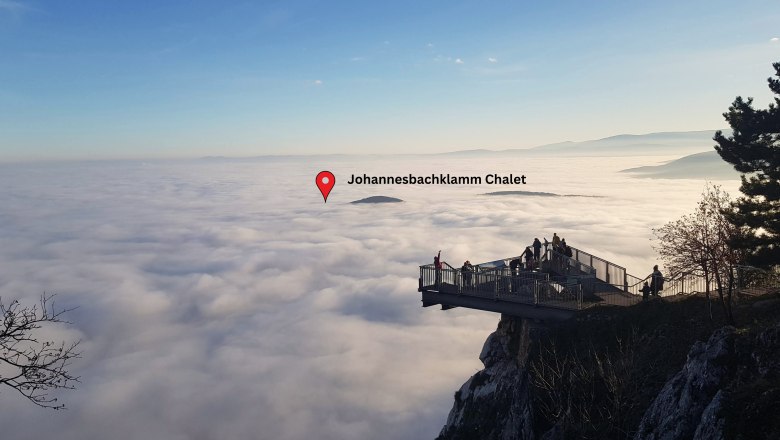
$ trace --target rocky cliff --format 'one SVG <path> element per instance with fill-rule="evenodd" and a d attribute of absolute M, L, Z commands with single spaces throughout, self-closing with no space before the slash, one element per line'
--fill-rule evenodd
<path fill-rule="evenodd" d="M 496 331 L 488 337 L 483 347 L 480 358 L 485 368 L 470 378 L 455 394 L 455 402 L 438 439 L 534 439 L 529 376 L 526 367 L 530 338 L 530 330 L 528 321 L 503 316 Z"/>
<path fill-rule="evenodd" d="M 693 345 L 684 366 L 673 378 L 669 380 L 646 411 L 635 436 L 634 440 L 679 439 L 710 440 L 739 438 L 750 439 L 780 439 L 780 324 L 754 335 L 739 332 L 733 327 L 724 327 L 715 331 L 707 342 L 698 342 Z"/>
<path fill-rule="evenodd" d="M 523 319 L 502 317 L 495 332 L 486 339 L 480 358 L 485 368 L 470 378 L 455 394 L 455 402 L 438 439 L 522 439 L 613 438 L 641 440 L 780 439 L 780 307 L 744 314 L 753 318 L 750 324 L 740 327 L 702 324 L 690 311 L 705 310 L 695 300 L 692 305 L 658 304 L 627 312 L 622 316 L 613 311 L 593 317 L 583 317 L 558 329 L 541 331 Z M 640 317 L 648 312 L 653 319 L 643 321 Z M 614 335 L 618 342 L 597 343 L 611 340 Z M 678 345 L 686 350 L 677 355 Z"/>

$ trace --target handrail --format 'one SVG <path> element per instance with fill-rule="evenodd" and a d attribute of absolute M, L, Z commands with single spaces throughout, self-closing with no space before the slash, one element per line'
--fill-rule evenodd
<path fill-rule="evenodd" d="M 685 277 L 685 276 L 692 275 L 699 277 L 704 277 L 696 272 L 698 271 L 684 271 L 668 277 L 662 275 L 662 279 L 663 279 L 665 283 L 669 283 L 674 282 Z M 633 284 L 627 287 L 634 287 L 647 280 L 651 278 L 653 274 L 649 274 L 649 275 Z M 640 279 L 638 277 L 628 274 L 632 277 L 636 279 Z"/>
<path fill-rule="evenodd" d="M 627 286 L 629 287 L 627 288 L 632 288 L 637 286 L 641 283 L 649 279 L 651 275 L 648 275 L 648 276 L 642 279 L 641 279 L 635 283 Z M 630 274 L 628 275 L 636 279 L 640 279 L 639 278 Z"/>
<path fill-rule="evenodd" d="M 572 246 L 566 246 L 572 250 L 572 257 L 568 257 L 580 264 L 590 267 L 596 278 L 607 283 L 620 283 L 627 291 L 627 275 L 625 267 L 621 266 Z M 558 255 L 563 255 L 553 247 L 552 250 Z M 550 242 L 545 241 L 546 249 Z"/>
<path fill-rule="evenodd" d="M 502 258 L 498 260 L 493 261 L 474 264 L 473 266 L 478 268 L 483 271 L 488 271 L 492 270 L 501 269 L 501 266 L 487 267 L 482 267 L 488 265 L 489 265 L 498 261 L 504 262 L 507 267 L 509 265 L 505 262 L 510 262 L 510 264 L 512 260 L 522 260 L 523 256 L 521 256 Z"/>
<path fill-rule="evenodd" d="M 549 280 L 549 274 L 537 272 L 522 272 L 518 274 L 513 274 L 506 268 L 493 268 L 471 272 L 464 272 L 449 265 L 438 270 L 431 264 L 420 266 L 420 277 L 419 284 L 421 290 L 429 290 L 453 294 L 471 296 L 568 309 L 582 309 L 582 285 L 577 283 Z"/>
<path fill-rule="evenodd" d="M 771 291 L 780 291 L 780 267 L 773 270 L 768 270 L 751 266 L 740 265 L 735 267 L 736 271 L 737 287 L 741 293 L 754 294 L 767 293 Z"/>
<path fill-rule="evenodd" d="M 584 263 L 574 258 L 561 253 L 553 249 L 547 249 L 543 257 L 550 263 L 554 261 L 565 263 L 566 264 L 561 264 L 561 268 L 556 269 L 564 269 L 565 273 L 569 267 L 576 267 L 579 271 L 585 272 L 585 276 L 593 276 L 597 273 L 594 267 Z M 551 259 L 548 255 L 548 253 L 555 258 Z"/>
<path fill-rule="evenodd" d="M 616 264 L 610 261 L 604 259 L 593 254 L 591 254 L 580 249 L 574 247 L 568 246 L 572 248 L 574 254 L 578 255 L 579 254 L 584 254 L 584 255 L 604 262 L 611 266 L 619 269 L 626 270 L 626 268 L 622 266 Z"/>
<path fill-rule="evenodd" d="M 553 250 L 547 249 L 540 262 L 549 265 L 559 264 L 566 269 L 559 278 L 542 271 L 512 271 L 508 266 L 481 268 L 476 264 L 473 271 L 464 271 L 443 261 L 440 270 L 431 263 L 420 266 L 419 290 L 423 292 L 436 292 L 484 298 L 499 301 L 517 302 L 539 306 L 576 310 L 597 305 L 632 305 L 642 300 L 637 285 L 651 278 L 652 274 L 642 279 L 626 273 L 613 283 L 598 278 L 593 267 Z M 736 266 L 737 289 L 739 293 L 758 294 L 780 289 L 780 271 L 767 271 L 749 266 Z M 664 277 L 665 287 L 658 293 L 663 296 L 709 292 L 712 279 L 706 279 L 696 271 L 682 271 L 668 277 Z M 567 274 L 570 268 L 579 266 L 582 270 Z M 596 257 L 615 268 L 623 268 Z M 495 261 L 506 261 L 521 257 L 513 257 Z M 583 303 L 583 295 L 586 291 L 587 297 Z"/>
<path fill-rule="evenodd" d="M 642 279 L 626 272 L 626 268 L 594 255 L 571 246 L 573 257 L 568 257 L 553 249 L 551 250 L 557 258 L 570 258 L 577 262 L 593 269 L 596 274 L 596 278 L 604 282 L 631 294 L 637 294 L 639 285 L 652 277 L 652 273 Z M 670 292 L 680 290 L 686 290 L 676 285 L 692 282 L 687 277 L 693 276 L 704 279 L 701 275 L 697 274 L 693 271 L 683 271 L 668 277 L 662 277 L 667 286 L 661 291 Z M 600 274 L 600 270 L 594 266 L 597 261 L 604 273 Z M 584 263 L 583 259 L 588 260 L 591 264 Z M 545 246 L 552 244 L 545 240 Z M 610 280 L 610 272 L 614 277 Z M 694 280 L 695 284 L 701 280 Z"/>
<path fill-rule="evenodd" d="M 631 274 L 627 273 L 626 268 L 599 257 L 571 246 L 573 256 L 569 257 L 557 251 L 554 248 L 549 251 L 558 258 L 563 259 L 571 264 L 571 260 L 583 265 L 592 269 L 598 279 L 605 283 L 610 284 L 628 293 L 637 294 L 638 288 L 643 282 L 651 278 L 652 274 L 642 278 L 637 277 Z M 677 284 L 692 283 L 688 278 L 692 275 L 698 278 L 704 278 L 692 271 L 683 271 L 668 277 L 662 277 L 667 286 L 662 290 L 668 292 L 680 290 L 684 292 L 684 288 L 677 286 Z M 551 242 L 545 240 L 545 247 L 549 246 Z M 601 269 L 595 268 L 595 263 L 599 264 Z M 694 280 L 693 283 L 697 283 L 701 280 Z M 583 261 L 587 260 L 590 264 Z"/>
<path fill-rule="evenodd" d="M 703 293 L 709 291 L 709 285 L 710 281 L 695 271 L 683 271 L 667 277 L 662 277 L 664 283 L 664 287 L 658 291 L 660 296 L 669 296 L 682 294 Z M 652 278 L 651 274 L 641 279 L 629 274 L 626 278 L 630 277 L 638 281 L 630 285 L 626 285 L 626 292 L 639 296 L 640 289 L 637 287 L 643 282 Z"/>

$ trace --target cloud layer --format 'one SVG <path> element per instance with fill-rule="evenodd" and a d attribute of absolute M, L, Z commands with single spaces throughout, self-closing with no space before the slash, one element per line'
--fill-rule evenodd
<path fill-rule="evenodd" d="M 30 438 L 57 431 L 62 439 L 137 438 L 195 439 L 248 438 L 394 439 L 434 437 L 444 422 L 454 390 L 480 366 L 477 357 L 482 343 L 499 318 L 495 314 L 461 309 L 444 312 L 421 308 L 417 288 L 417 265 L 430 262 L 437 249 L 453 265 L 516 255 L 536 236 L 550 238 L 555 231 L 573 245 L 627 266 L 632 273 L 643 274 L 654 262 L 649 229 L 692 209 L 704 184 L 699 181 L 644 181 L 616 174 L 619 169 L 648 163 L 644 158 L 604 158 L 496 160 L 420 157 L 373 160 L 346 158 L 317 161 L 276 159 L 228 162 L 116 162 L 4 165 L 0 174 L 0 294 L 33 302 L 43 291 L 55 293 L 61 307 L 80 306 L 69 317 L 75 323 L 59 336 L 82 339 L 84 356 L 73 368 L 84 379 L 78 390 L 59 394 L 70 410 L 50 414 L 0 388 L 1 420 L 7 438 Z M 345 185 L 350 174 L 389 175 L 442 173 L 464 175 L 527 174 L 529 183 L 521 188 L 494 186 L 418 187 Z M 488 197 L 484 192 L 509 189 L 599 195 L 604 198 Z M 314 184 L 314 176 L 324 168 L 334 172 L 338 181 L 325 205 Z M 375 195 L 398 197 L 405 203 L 355 206 L 348 201 Z M 729 182 L 726 189 L 733 192 L 738 182 Z"/>

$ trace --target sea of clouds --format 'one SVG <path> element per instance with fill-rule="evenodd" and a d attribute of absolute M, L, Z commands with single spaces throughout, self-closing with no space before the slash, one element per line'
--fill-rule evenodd
<path fill-rule="evenodd" d="M 402 439 L 435 437 L 445 421 L 455 390 L 481 366 L 478 357 L 484 338 L 495 328 L 499 315 L 475 310 L 422 308 L 417 287 L 418 265 L 429 263 L 440 248 L 443 259 L 458 268 L 467 258 L 474 264 L 519 254 L 536 237 L 550 239 L 555 231 L 572 245 L 626 266 L 631 274 L 646 276 L 655 262 L 650 230 L 693 209 L 705 183 L 700 180 L 635 179 L 617 170 L 658 163 L 662 158 L 518 158 L 412 156 L 229 160 L 38 163 L 0 165 L 0 294 L 5 303 L 17 298 L 31 305 L 45 292 L 56 294 L 57 308 L 79 307 L 67 315 L 72 325 L 47 330 L 50 337 L 81 341 L 82 356 L 71 368 L 82 379 L 76 390 L 56 393 L 69 409 L 56 412 L 36 407 L 10 389 L 0 389 L 2 438 L 41 438 L 55 434 L 62 440 L 105 439 Z M 527 186 L 346 186 L 350 174 L 395 175 L 442 173 L 483 176 L 490 173 L 527 175 Z M 333 172 L 338 180 L 326 204 L 314 185 L 314 176 L 324 168 Z M 539 191 L 600 197 L 485 196 L 486 191 Z M 354 205 L 348 202 L 376 194 L 402 198 L 405 203 Z M 736 196 L 738 181 L 725 181 L 724 188 Z"/>

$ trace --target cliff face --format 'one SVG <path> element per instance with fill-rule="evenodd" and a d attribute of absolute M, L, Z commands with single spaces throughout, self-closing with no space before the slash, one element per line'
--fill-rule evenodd
<path fill-rule="evenodd" d="M 732 327 L 725 327 L 715 331 L 707 342 L 698 342 L 693 345 L 682 370 L 669 380 L 645 413 L 635 436 L 634 440 L 679 439 L 710 440 L 735 438 L 756 439 L 780 439 L 780 357 L 780 324 L 756 334 L 740 334 Z"/>
<path fill-rule="evenodd" d="M 486 367 L 470 378 L 455 394 L 455 402 L 445 425 L 438 438 L 442 440 L 481 439 L 533 439 L 533 416 L 532 412 L 529 376 L 525 367 L 528 355 L 530 329 L 526 321 L 509 317 L 502 317 L 496 331 L 487 338 L 479 358 Z"/>
<path fill-rule="evenodd" d="M 669 380 L 645 413 L 635 437 L 636 440 L 648 439 L 722 438 L 724 429 L 723 406 L 723 388 L 734 373 L 735 331 L 734 327 L 725 327 L 716 331 L 706 343 L 698 342 L 693 345 L 682 370 Z"/>
<path fill-rule="evenodd" d="M 660 381 L 644 383 L 633 388 L 633 394 L 644 394 L 641 398 L 630 396 L 617 399 L 619 394 L 632 389 L 620 381 L 620 369 L 609 370 L 606 364 L 623 365 L 617 357 L 627 352 L 638 365 L 633 368 L 641 372 L 653 366 L 641 363 L 656 356 L 654 350 L 672 350 L 669 337 L 652 334 L 642 338 L 635 349 L 606 354 L 607 348 L 596 347 L 593 352 L 596 368 L 572 366 L 574 380 L 590 381 L 585 387 L 605 396 L 590 395 L 587 402 L 575 402 L 582 394 L 564 393 L 565 399 L 574 399 L 552 418 L 534 404 L 545 391 L 539 388 L 538 369 L 532 368 L 536 352 L 531 344 L 545 344 L 545 339 L 532 338 L 528 321 L 503 316 L 497 329 L 485 342 L 480 358 L 486 368 L 473 376 L 456 392 L 454 405 L 438 439 L 520 439 L 613 438 L 649 440 L 779 439 L 780 434 L 780 315 L 776 310 L 773 321 L 759 327 L 738 329 L 728 326 L 705 332 L 710 337 L 688 346 L 687 358 L 682 351 L 676 367 L 672 364 Z M 602 411 L 604 401 L 616 407 L 634 405 L 632 412 Z M 587 423 L 583 423 L 572 408 L 591 408 Z M 589 362 L 580 354 L 562 358 L 565 362 Z M 604 326 L 619 327 L 614 321 L 606 321 Z M 637 377 L 627 371 L 625 378 Z M 674 335 L 675 328 L 665 333 Z M 651 354 L 643 359 L 643 351 Z M 613 384 L 623 387 L 616 390 Z M 588 371 L 596 371 L 590 377 Z"/>

